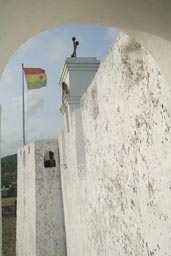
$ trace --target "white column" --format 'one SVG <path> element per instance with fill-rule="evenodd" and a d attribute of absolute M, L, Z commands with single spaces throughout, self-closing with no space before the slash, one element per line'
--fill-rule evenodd
<path fill-rule="evenodd" d="M 85 207 L 80 207 L 85 194 L 86 188 L 82 186 L 86 171 L 85 145 L 83 133 L 82 120 L 82 116 L 80 104 L 80 99 L 86 91 L 95 75 L 99 66 L 99 62 L 94 58 L 67 58 L 64 65 L 59 83 L 61 85 L 63 92 L 61 111 L 64 116 L 65 122 L 65 126 L 64 130 L 60 135 L 58 139 L 60 154 L 61 177 L 62 185 L 63 198 L 65 222 L 67 250 L 68 255 L 81 255 L 85 254 L 86 245 L 82 240 L 86 241 L 85 238 L 85 233 L 84 220 L 80 218 L 80 212 L 85 211 Z M 79 242 L 81 237 L 81 243 Z M 85 244 L 85 247 L 81 245 Z"/>
<path fill-rule="evenodd" d="M 86 90 L 90 84 L 96 73 L 98 69 L 100 62 L 95 58 L 89 58 L 85 57 L 81 58 L 67 58 L 64 65 L 61 75 L 59 83 L 62 87 L 63 82 L 67 88 L 66 91 L 63 91 L 63 100 L 61 108 L 61 112 L 63 113 L 65 122 L 65 128 L 66 134 L 71 133 L 71 131 L 73 136 L 74 134 L 76 152 L 77 166 L 81 166 L 85 165 L 85 160 L 84 141 L 82 125 L 82 119 L 80 107 L 80 100 Z"/>

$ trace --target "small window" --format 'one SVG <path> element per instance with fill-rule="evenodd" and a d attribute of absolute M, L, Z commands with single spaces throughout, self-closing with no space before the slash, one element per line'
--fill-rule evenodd
<path fill-rule="evenodd" d="M 56 167 L 56 164 L 54 154 L 52 151 L 49 151 L 45 153 L 44 156 L 44 166 L 45 168 L 52 167 Z"/>

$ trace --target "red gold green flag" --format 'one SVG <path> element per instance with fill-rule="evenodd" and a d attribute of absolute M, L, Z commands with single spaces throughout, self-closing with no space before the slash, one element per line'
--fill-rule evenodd
<path fill-rule="evenodd" d="M 28 90 L 34 89 L 38 89 L 47 85 L 47 79 L 46 75 L 45 70 L 44 70 L 40 68 L 23 68 L 25 74 L 27 85 Z"/>

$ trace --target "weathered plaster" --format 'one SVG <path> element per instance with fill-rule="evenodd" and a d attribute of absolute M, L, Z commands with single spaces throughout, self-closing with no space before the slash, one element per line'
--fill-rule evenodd
<path fill-rule="evenodd" d="M 64 207 L 64 218 L 66 233 L 67 255 L 72 256 L 110 256 L 127 256 L 131 255 L 144 256 L 170 256 L 171 246 L 171 202 L 170 198 L 171 188 L 171 134 L 170 130 L 171 124 L 170 114 L 171 104 L 171 91 L 161 71 L 153 58 L 141 45 L 126 35 L 121 34 L 105 59 L 88 88 L 82 97 L 74 98 L 74 92 L 70 95 L 66 95 L 63 107 L 64 118 L 68 108 L 69 131 L 66 127 L 57 140 L 51 143 L 58 159 L 58 143 L 59 145 L 60 168 L 57 168 L 57 173 L 61 172 L 62 198 L 60 192 L 60 182 L 55 185 L 55 177 L 52 172 L 48 173 L 42 168 L 43 152 L 49 149 L 49 143 L 40 142 L 30 145 L 30 156 L 26 156 L 25 169 L 23 159 L 18 151 L 19 162 L 18 219 L 22 221 L 17 224 L 18 244 L 18 250 L 21 256 L 40 255 L 56 255 L 51 252 L 52 243 L 48 240 L 49 236 L 56 241 L 56 236 L 61 235 L 57 226 L 49 225 L 47 220 L 58 220 L 59 225 L 63 226 L 62 199 Z M 52 202 L 58 198 L 60 213 L 54 210 L 54 206 Z M 60 248 L 64 248 L 64 230 L 62 227 L 62 240 Z M 28 150 L 27 146 L 22 150 L 22 154 Z M 24 240 L 22 234 L 26 234 Z"/>
<path fill-rule="evenodd" d="M 68 134 L 66 130 L 59 136 L 59 143 L 61 159 L 61 170 L 68 255 L 73 256 L 119 255 L 170 256 L 171 246 L 171 203 L 170 199 L 171 175 L 171 135 L 170 130 L 171 122 L 169 112 L 170 108 L 171 92 L 161 71 L 155 61 L 144 48 L 126 35 L 121 34 L 117 41 L 100 67 L 94 79 L 82 98 L 81 103 L 82 122 L 86 164 L 80 167 L 77 162 L 75 125 L 77 116 L 73 110 L 71 114 L 71 129 Z"/>
<path fill-rule="evenodd" d="M 31 255 L 36 256 L 36 189 L 35 182 L 36 178 L 35 167 L 35 150 L 34 143 L 33 143 L 18 150 L 17 159 L 17 249 L 16 247 L 17 256 L 27 256 Z M 30 148 L 30 154 L 29 150 Z"/>
<path fill-rule="evenodd" d="M 65 233 L 63 212 L 62 197 L 60 172 L 57 140 L 46 140 L 44 141 L 38 141 L 19 149 L 18 154 L 18 190 L 17 213 L 17 256 L 54 256 L 58 255 L 62 256 L 66 256 L 66 248 Z M 44 155 L 46 151 L 51 151 L 55 153 L 56 167 L 44 168 Z M 23 155 L 25 151 L 25 164 L 24 166 Z"/>

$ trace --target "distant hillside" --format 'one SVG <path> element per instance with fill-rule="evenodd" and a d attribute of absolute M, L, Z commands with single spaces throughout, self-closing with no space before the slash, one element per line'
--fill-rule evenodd
<path fill-rule="evenodd" d="M 2 177 L 4 173 L 7 172 L 13 172 L 17 170 L 17 154 L 15 154 L 13 155 L 7 156 L 1 159 L 1 167 Z"/>

